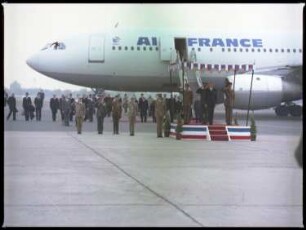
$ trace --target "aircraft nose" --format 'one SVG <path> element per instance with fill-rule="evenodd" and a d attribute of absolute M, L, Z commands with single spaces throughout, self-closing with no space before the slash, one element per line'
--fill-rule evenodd
<path fill-rule="evenodd" d="M 34 55 L 33 55 L 26 60 L 27 65 L 31 67 L 32 69 L 37 70 L 38 70 L 39 66 L 39 58 L 37 54 L 36 54 Z"/>

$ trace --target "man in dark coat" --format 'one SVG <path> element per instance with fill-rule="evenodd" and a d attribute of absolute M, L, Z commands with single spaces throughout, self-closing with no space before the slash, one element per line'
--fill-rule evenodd
<path fill-rule="evenodd" d="M 34 116 L 32 110 L 32 103 L 31 98 L 27 95 L 29 95 L 27 91 L 26 94 L 26 95 L 23 99 L 23 105 L 22 103 L 24 111 L 25 119 L 27 122 L 29 119 L 29 117 L 31 117 L 31 121 L 32 120 Z"/>
<path fill-rule="evenodd" d="M 142 122 L 147 122 L 147 114 L 148 106 L 148 102 L 144 96 L 143 95 L 142 93 L 140 99 L 139 97 L 138 108 L 140 113 L 141 121 Z"/>
<path fill-rule="evenodd" d="M 7 119 L 8 121 L 10 117 L 13 112 L 13 120 L 16 120 L 16 112 L 18 112 L 17 108 L 16 107 L 16 99 L 14 93 L 12 93 L 12 94 L 9 98 L 8 96 L 7 103 L 9 107 L 9 111 L 10 109 L 8 116 L 7 115 Z"/>
<path fill-rule="evenodd" d="M 200 95 L 200 104 L 201 108 L 200 113 L 201 111 L 200 118 L 201 122 L 204 124 L 206 124 L 208 119 L 207 110 L 207 96 L 206 98 L 207 86 L 208 84 L 205 82 L 203 82 L 203 84 L 201 88 L 197 89 L 196 93 Z"/>
<path fill-rule="evenodd" d="M 213 124 L 214 112 L 215 105 L 217 101 L 217 91 L 214 87 L 212 82 L 208 83 L 208 86 L 206 90 L 207 109 L 207 111 L 208 121 L 211 126 Z"/>
<path fill-rule="evenodd" d="M 57 97 L 56 99 L 56 95 L 53 95 L 53 98 L 50 99 L 50 108 L 52 112 L 52 120 L 55 121 L 56 121 L 56 117 L 57 111 L 59 108 L 59 101 Z"/>
<path fill-rule="evenodd" d="M 36 119 L 37 121 L 41 121 L 41 110 L 43 105 L 43 101 L 41 97 L 42 97 L 41 94 L 42 93 L 38 93 L 34 100 L 34 102 L 36 113 Z"/>

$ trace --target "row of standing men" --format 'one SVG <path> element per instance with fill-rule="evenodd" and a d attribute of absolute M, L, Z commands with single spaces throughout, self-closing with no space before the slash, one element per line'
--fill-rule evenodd
<path fill-rule="evenodd" d="M 162 122 L 157 121 L 156 112 L 160 114 L 162 109 L 156 109 L 161 98 L 162 100 L 164 108 L 162 113 L 165 115 L 166 111 L 169 111 L 171 122 L 173 122 L 174 118 L 178 114 L 182 114 L 185 124 L 189 123 L 192 117 L 192 111 L 191 107 L 193 99 L 193 95 L 190 87 L 186 84 L 187 88 L 184 93 L 183 100 L 183 104 L 174 97 L 169 98 L 171 99 L 162 98 L 161 94 L 157 94 L 157 99 L 153 100 L 150 96 L 147 100 L 142 94 L 138 101 L 133 96 L 131 99 L 137 108 L 136 115 L 139 111 L 142 123 L 147 121 L 147 111 L 152 117 L 154 122 L 158 123 L 158 128 Z M 110 116 L 111 112 L 113 112 L 114 128 L 114 134 L 118 134 L 118 122 L 115 121 L 120 119 L 122 111 L 116 116 L 116 108 L 124 109 L 126 114 L 131 102 L 129 102 L 126 93 L 123 99 L 123 101 L 118 94 L 114 100 L 109 96 L 103 97 L 103 108 L 99 110 L 99 103 L 102 97 L 99 97 L 99 100 L 91 95 L 80 98 L 77 102 L 81 101 L 84 105 L 85 108 L 83 121 L 89 120 L 91 123 L 93 120 L 93 115 L 95 112 L 95 108 L 97 108 L 97 119 L 98 127 L 101 127 L 101 123 L 98 119 L 99 116 Z M 213 124 L 213 119 L 214 109 L 217 99 L 217 90 L 214 88 L 212 83 L 203 83 L 203 86 L 196 91 L 200 96 L 200 101 L 196 100 L 194 105 L 196 121 L 202 122 L 204 124 Z M 55 94 L 50 101 L 50 106 L 52 113 L 52 118 L 55 122 L 57 110 L 60 110 L 62 120 L 64 125 L 69 126 L 69 121 L 73 121 L 73 116 L 75 115 L 77 121 L 77 114 L 76 101 L 72 97 L 71 93 L 68 98 L 63 95 L 59 100 Z M 43 106 L 44 95 L 40 91 L 34 101 L 34 107 L 28 94 L 23 98 L 23 105 L 25 120 L 33 119 L 34 115 L 34 111 L 36 111 L 36 118 L 39 122 L 41 119 L 41 110 Z M 234 94 L 230 82 L 226 81 L 225 86 L 223 90 L 225 98 L 224 102 L 226 115 L 226 121 L 227 125 L 231 125 L 232 119 L 232 110 L 234 98 Z M 16 120 L 16 112 L 18 112 L 16 105 L 16 100 L 13 93 L 7 100 L 10 110 L 10 111 L 7 117 L 8 120 L 13 112 L 13 120 Z M 116 100 L 120 103 L 117 107 L 116 105 Z M 135 131 L 130 131 L 133 136 Z M 97 128 L 100 134 L 101 128 Z"/>

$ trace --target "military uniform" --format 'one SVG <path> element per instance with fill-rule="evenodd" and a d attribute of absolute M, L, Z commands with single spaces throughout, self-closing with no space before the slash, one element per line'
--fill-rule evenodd
<path fill-rule="evenodd" d="M 81 134 L 82 130 L 82 126 L 83 120 L 85 116 L 85 111 L 86 113 L 85 105 L 81 102 L 79 101 L 74 103 L 75 107 L 75 117 L 77 129 L 78 134 Z"/>
<path fill-rule="evenodd" d="M 234 96 L 234 92 L 231 88 L 231 84 L 228 84 L 223 90 L 225 98 L 224 102 L 225 110 L 225 116 L 226 124 L 228 125 L 232 125 L 232 116 L 233 110 Z"/>
<path fill-rule="evenodd" d="M 155 114 L 157 126 L 157 137 L 162 137 L 162 125 L 164 114 L 165 116 L 166 108 L 165 102 L 160 96 L 156 99 L 155 104 Z"/>
<path fill-rule="evenodd" d="M 104 119 L 107 113 L 107 110 L 106 103 L 100 99 L 97 103 L 97 110 L 96 114 L 97 120 L 97 129 L 99 134 L 102 134 L 103 132 L 103 127 Z"/>
<path fill-rule="evenodd" d="M 138 106 L 134 99 L 131 99 L 128 104 L 128 113 L 129 123 L 129 127 L 130 135 L 133 136 L 134 136 L 135 130 L 135 128 L 134 130 L 136 120 L 137 108 Z"/>
<path fill-rule="evenodd" d="M 121 102 L 120 104 L 119 98 L 115 98 L 113 102 L 112 103 L 112 111 L 113 127 L 113 134 L 119 134 L 119 121 L 121 117 L 122 111 Z"/>

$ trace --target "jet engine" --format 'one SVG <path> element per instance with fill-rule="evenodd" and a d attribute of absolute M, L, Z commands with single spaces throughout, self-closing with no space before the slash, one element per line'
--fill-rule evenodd
<path fill-rule="evenodd" d="M 301 99 L 302 97 L 302 86 L 293 82 L 290 82 L 289 79 L 283 78 L 281 76 L 269 75 L 262 75 L 254 74 L 252 82 L 252 74 L 241 74 L 235 76 L 235 80 L 233 75 L 227 77 L 229 81 L 233 83 L 233 88 L 235 91 L 235 95 L 234 108 L 239 109 L 248 109 L 249 101 L 250 103 L 249 109 L 254 110 L 269 108 L 278 106 L 283 102 L 288 102 Z"/>

